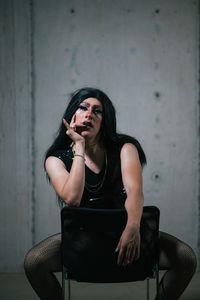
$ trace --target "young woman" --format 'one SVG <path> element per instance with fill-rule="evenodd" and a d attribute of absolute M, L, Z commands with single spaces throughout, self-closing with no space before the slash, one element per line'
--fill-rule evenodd
<path fill-rule="evenodd" d="M 143 206 L 142 175 L 142 168 L 146 161 L 145 155 L 138 141 L 131 136 L 116 134 L 116 123 L 115 110 L 112 103 L 106 94 L 97 89 L 89 88 L 83 88 L 74 93 L 64 115 L 57 137 L 52 145 L 47 151 L 45 159 L 45 169 L 60 201 L 64 205 L 100 208 L 120 208 L 125 207 L 128 216 L 126 226 L 116 247 L 118 254 L 118 264 L 126 266 L 139 257 L 140 251 L 140 233 L 139 229 Z M 189 283 L 196 269 L 196 258 L 192 249 L 180 240 L 166 233 L 160 232 L 160 256 L 159 263 L 160 269 L 167 270 L 160 283 L 159 299 L 178 299 Z M 59 233 L 43 241 L 30 250 L 25 259 L 25 272 L 32 286 L 40 299 L 50 300 L 61 299 L 61 288 L 53 273 L 61 270 L 60 246 L 61 238 Z"/>

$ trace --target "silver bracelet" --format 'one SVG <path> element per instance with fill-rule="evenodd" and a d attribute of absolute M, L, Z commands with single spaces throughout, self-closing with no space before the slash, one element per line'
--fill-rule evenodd
<path fill-rule="evenodd" d="M 85 162 L 85 159 L 83 155 L 75 154 L 74 153 L 74 157 L 77 156 L 82 157 L 84 160 Z"/>

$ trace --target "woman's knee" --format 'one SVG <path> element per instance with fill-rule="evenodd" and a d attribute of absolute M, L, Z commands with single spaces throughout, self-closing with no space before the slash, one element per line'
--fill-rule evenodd
<path fill-rule="evenodd" d="M 38 270 L 41 265 L 42 262 L 41 261 L 40 256 L 36 254 L 36 252 L 34 248 L 33 248 L 29 250 L 25 257 L 24 262 L 24 269 L 26 274 L 29 274 L 34 273 Z"/>
<path fill-rule="evenodd" d="M 41 272 L 41 270 L 45 272 L 45 270 L 50 271 L 56 271 L 61 268 L 60 265 L 61 265 L 60 258 L 60 248 L 61 238 L 60 234 L 55 234 L 42 241 L 31 249 L 29 251 L 26 255 L 25 258 L 24 263 L 24 267 L 26 274 L 31 273 Z"/>
<path fill-rule="evenodd" d="M 161 269 L 176 269 L 181 272 L 185 272 L 193 274 L 196 270 L 197 262 L 196 256 L 194 252 L 191 247 L 182 241 L 175 237 L 169 234 L 164 232 L 160 232 L 160 261 Z"/>
<path fill-rule="evenodd" d="M 191 273 L 189 274 L 194 274 L 196 270 L 197 264 L 197 259 L 195 254 L 192 248 L 188 245 L 182 242 L 182 243 L 179 244 L 177 251 L 177 264 L 178 264 L 180 269 L 184 272 Z"/>
<path fill-rule="evenodd" d="M 44 253 L 43 253 L 37 249 L 37 246 L 36 246 L 29 250 L 25 257 L 24 262 L 24 269 L 26 274 L 33 274 L 42 273 L 45 268 L 45 257 Z"/>

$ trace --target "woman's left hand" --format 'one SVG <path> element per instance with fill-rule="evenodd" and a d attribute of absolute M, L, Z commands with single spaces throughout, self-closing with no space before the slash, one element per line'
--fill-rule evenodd
<path fill-rule="evenodd" d="M 138 259 L 140 254 L 140 230 L 139 226 L 135 225 L 131 225 L 133 226 L 126 226 L 126 227 L 123 232 L 119 241 L 116 251 L 120 253 L 118 255 L 118 259 L 117 264 L 125 266 L 132 263 L 133 261 Z"/>

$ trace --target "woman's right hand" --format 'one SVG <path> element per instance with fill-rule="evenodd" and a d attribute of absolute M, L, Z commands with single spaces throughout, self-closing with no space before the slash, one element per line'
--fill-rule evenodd
<path fill-rule="evenodd" d="M 66 129 L 66 133 L 71 139 L 74 143 L 75 144 L 80 144 L 78 143 L 85 145 L 85 139 L 81 136 L 80 132 L 81 134 L 81 126 L 77 126 L 75 122 L 76 118 L 76 117 L 74 114 L 71 121 L 69 125 L 68 123 L 64 118 L 63 120 L 64 126 L 65 124 L 67 131 Z"/>

